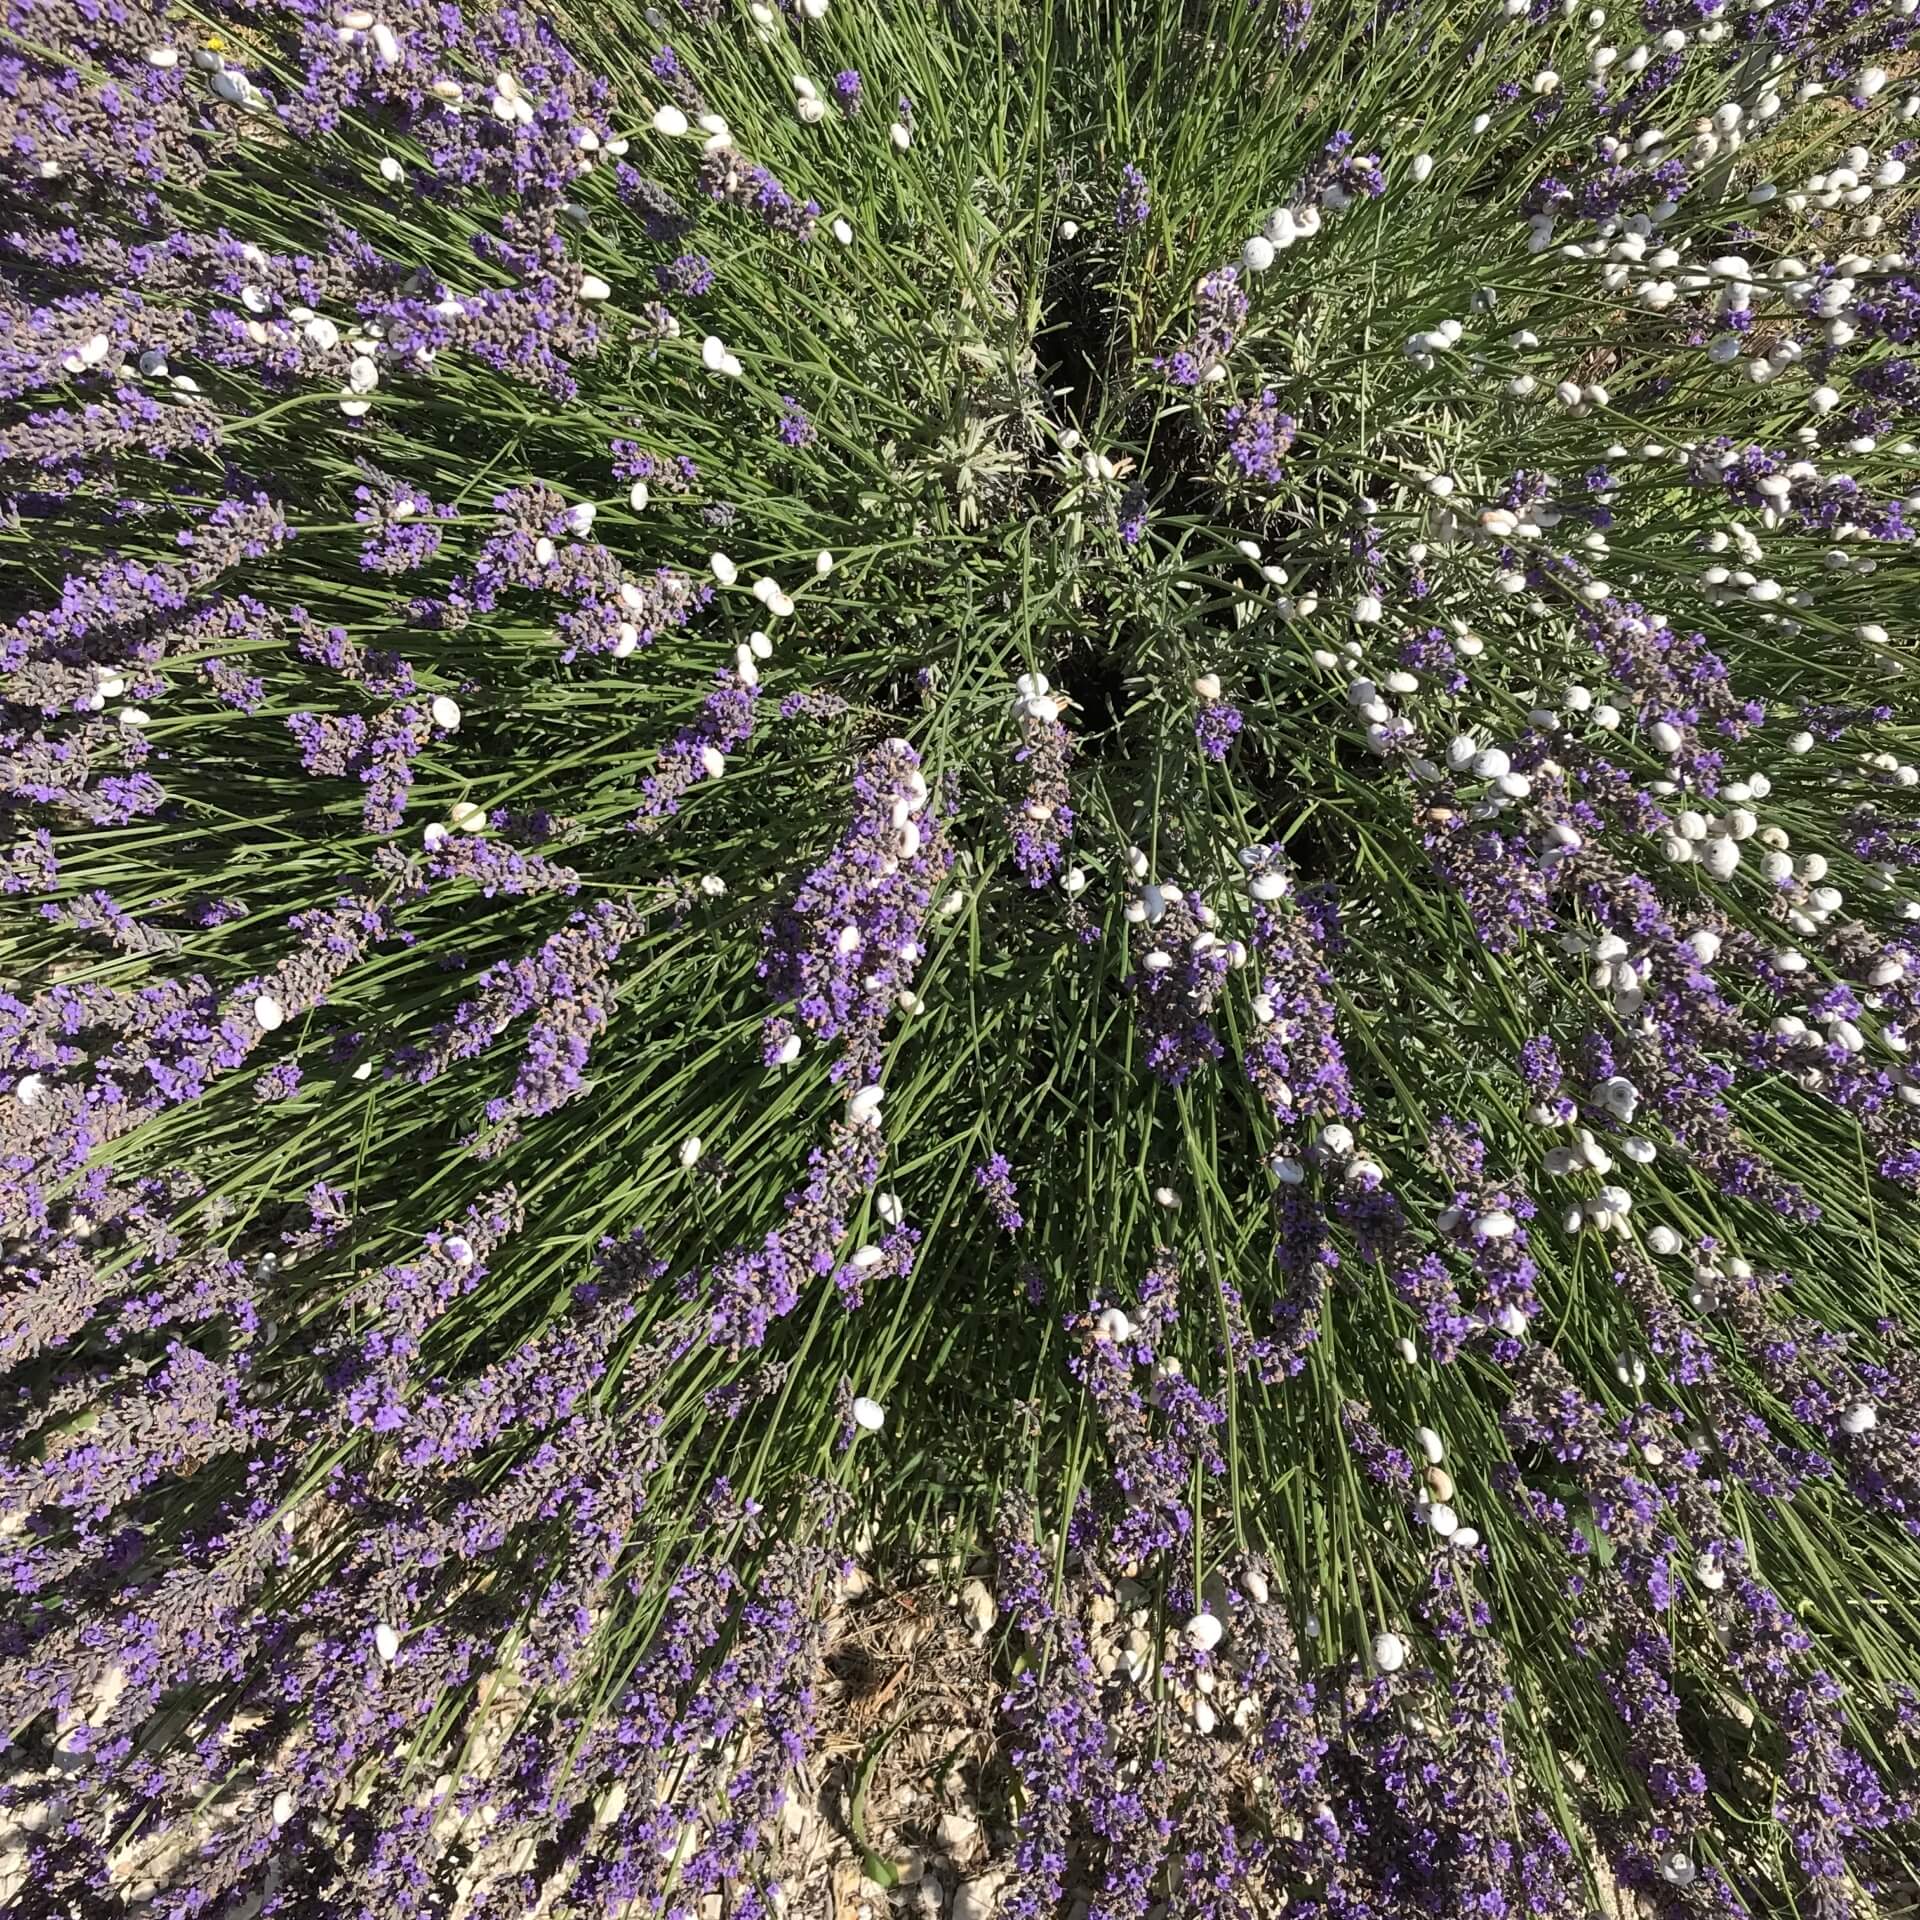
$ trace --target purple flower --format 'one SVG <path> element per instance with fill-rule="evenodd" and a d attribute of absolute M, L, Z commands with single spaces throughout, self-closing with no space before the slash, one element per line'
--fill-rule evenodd
<path fill-rule="evenodd" d="M 710 291 L 714 284 L 715 278 L 711 263 L 704 255 L 686 252 L 655 268 L 655 280 L 662 294 L 669 297 L 694 297 Z"/>
<path fill-rule="evenodd" d="M 757 971 L 772 996 L 792 1011 L 766 1029 L 765 1051 L 772 1062 L 788 1057 L 796 1022 L 820 1041 L 838 1041 L 840 1050 L 829 1072 L 837 1083 L 855 1088 L 880 1079 L 880 1036 L 900 994 L 909 994 L 923 950 L 923 924 L 952 861 L 942 811 L 920 770 L 919 757 L 904 740 L 894 740 L 866 755 L 854 771 L 854 817 L 843 839 L 799 886 L 792 899 L 761 929 L 762 955 Z"/>
<path fill-rule="evenodd" d="M 816 429 L 811 419 L 794 396 L 782 394 L 778 427 L 779 437 L 786 446 L 797 450 L 812 444 L 816 436 Z"/>
<path fill-rule="evenodd" d="M 739 749 L 751 736 L 759 690 L 736 670 L 720 674 L 696 724 L 681 731 L 661 753 L 655 769 L 642 783 L 644 804 L 628 825 L 635 830 L 655 831 L 664 818 L 678 813 L 683 795 L 702 782 L 718 779 L 724 770 L 725 756 Z"/>
<path fill-rule="evenodd" d="M 1019 1231 L 1024 1223 L 1018 1207 L 1018 1192 L 1009 1161 L 1004 1154 L 995 1152 L 983 1163 L 973 1169 L 975 1186 L 987 1197 L 1002 1231 L 1010 1235 Z"/>
<path fill-rule="evenodd" d="M 810 240 L 821 211 L 816 200 L 798 201 L 768 168 L 744 160 L 731 147 L 704 156 L 700 169 L 701 182 L 711 200 L 754 212 L 770 231 L 804 242 Z"/>
<path fill-rule="evenodd" d="M 1145 888 L 1145 917 L 1130 927 L 1130 946 L 1135 969 L 1128 982 L 1149 1069 L 1168 1086 L 1181 1087 L 1195 1070 L 1223 1057 L 1224 1051 L 1210 1016 L 1224 988 L 1229 965 L 1227 948 L 1203 918 L 1204 904 L 1197 895 L 1170 885 Z"/>
<path fill-rule="evenodd" d="M 1274 389 L 1265 389 L 1257 402 L 1235 404 L 1225 414 L 1224 423 L 1229 430 L 1228 452 L 1240 477 L 1269 485 L 1279 485 L 1283 475 L 1282 461 L 1293 441 L 1296 424 L 1292 416 L 1279 410 Z"/>
<path fill-rule="evenodd" d="M 1022 744 L 1013 756 L 1016 765 L 1025 766 L 1026 782 L 1022 799 L 1005 815 L 1005 827 L 1013 849 L 1014 860 L 1032 888 L 1044 887 L 1060 873 L 1075 819 L 1068 774 L 1074 744 L 1052 701 L 1037 709 L 1035 701 L 1023 700 L 1020 721 Z"/>
<path fill-rule="evenodd" d="M 625 658 L 672 627 L 681 626 L 712 601 L 712 589 L 664 567 L 637 576 L 629 574 L 611 549 L 572 530 L 566 498 L 549 486 L 538 485 L 497 495 L 492 503 L 502 523 L 485 541 L 473 567 L 455 581 L 447 604 L 478 612 L 489 612 L 510 592 L 553 597 L 564 604 L 554 621 L 564 663 L 584 653 Z"/>
<path fill-rule="evenodd" d="M 462 1002 L 428 1045 L 409 1049 L 405 1057 L 409 1076 L 423 1086 L 439 1078 L 457 1062 L 478 1058 L 519 1021 L 528 1021 L 527 1037 L 510 1090 L 485 1102 L 486 1151 L 497 1154 L 517 1133 L 522 1120 L 551 1112 L 582 1094 L 593 1041 L 606 1026 L 613 995 L 612 967 L 639 923 L 630 907 L 604 902 L 572 916 L 567 926 L 517 961 L 496 963 L 479 973 L 479 994 Z"/>
<path fill-rule="evenodd" d="M 1223 363 L 1233 349 L 1248 312 L 1248 299 L 1240 285 L 1238 268 L 1226 265 L 1203 277 L 1198 286 L 1195 303 L 1194 330 L 1186 344 L 1169 355 L 1157 356 L 1152 363 L 1175 385 L 1185 388 L 1197 388 L 1213 368 Z"/>
<path fill-rule="evenodd" d="M 1206 757 L 1216 763 L 1224 762 L 1234 740 L 1244 728 L 1244 718 L 1238 708 L 1226 701 L 1212 701 L 1203 704 L 1196 712 L 1194 723 L 1195 737 Z"/>
<path fill-rule="evenodd" d="M 439 554 L 444 536 L 440 523 L 456 517 L 456 508 L 434 502 L 422 488 L 367 466 L 368 481 L 354 489 L 355 520 L 373 529 L 361 548 L 361 566 L 371 572 L 392 575 L 419 570 Z"/>

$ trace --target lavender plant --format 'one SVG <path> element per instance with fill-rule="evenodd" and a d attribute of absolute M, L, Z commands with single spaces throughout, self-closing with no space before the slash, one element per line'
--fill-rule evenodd
<path fill-rule="evenodd" d="M 848 1553 L 994 1557 L 1007 1914 L 1327 1916 L 1895 1914 L 1912 1892 L 1920 1693 L 1920 1182 L 1917 429 L 1914 0 L 1274 7 L 1251 0 L 809 0 L 560 11 L 250 0 L 9 0 L 0 70 L 5 975 L 0 1001 L 0 1570 L 8 1913 L 424 1917 L 785 1911 L 772 1839 L 817 1729 L 820 1656 Z"/>

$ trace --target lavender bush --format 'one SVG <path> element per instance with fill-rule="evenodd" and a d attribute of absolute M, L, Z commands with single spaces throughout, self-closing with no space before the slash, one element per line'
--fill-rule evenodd
<path fill-rule="evenodd" d="M 785 1911 L 771 1839 L 817 1731 L 823 1637 L 848 1555 L 992 1557 L 1007 1915 L 1160 1916 L 1877 1915 L 1911 1902 L 1920 1699 L 1920 1078 L 1920 751 L 1911 686 L 1920 620 L 1914 0 L 1346 6 L 1219 0 L 612 4 L 550 18 L 509 6 L 10 0 L 0 61 L 7 975 L 0 998 L 6 1911 L 24 1916 L 482 1916 Z"/>

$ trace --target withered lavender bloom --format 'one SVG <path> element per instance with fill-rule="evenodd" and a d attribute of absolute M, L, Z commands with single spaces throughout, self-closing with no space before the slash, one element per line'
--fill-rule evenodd
<path fill-rule="evenodd" d="M 812 198 L 801 203 L 766 167 L 747 161 L 730 147 L 704 156 L 701 165 L 701 183 L 710 199 L 754 212 L 773 232 L 805 243 L 812 237 L 822 209 Z"/>
<path fill-rule="evenodd" d="M 1248 299 L 1240 284 L 1239 269 L 1227 265 L 1203 277 L 1196 292 L 1194 330 L 1186 344 L 1153 362 L 1175 386 L 1196 388 L 1232 351 L 1248 312 Z"/>
<path fill-rule="evenodd" d="M 1006 815 L 1006 828 L 1016 863 L 1032 888 L 1043 887 L 1060 875 L 1075 820 L 1068 774 L 1073 755 L 1073 739 L 1056 713 L 1051 719 L 1026 707 L 1020 715 L 1021 744 L 1012 758 L 1025 770 L 1025 790 L 1020 800 Z"/>
<path fill-rule="evenodd" d="M 99 935 L 116 948 L 127 953 L 169 953 L 179 950 L 181 937 L 171 930 L 141 920 L 121 907 L 103 889 L 94 889 L 59 906 L 44 907 L 43 914 L 52 923 L 79 932 Z"/>
<path fill-rule="evenodd" d="M 43 827 L 27 831 L 8 848 L 0 865 L 0 893 L 17 894 L 49 891 L 56 882 L 59 868 L 51 832 Z"/>

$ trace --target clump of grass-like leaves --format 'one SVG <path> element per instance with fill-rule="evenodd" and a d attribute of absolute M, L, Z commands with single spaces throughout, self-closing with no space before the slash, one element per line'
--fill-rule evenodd
<path fill-rule="evenodd" d="M 1916 284 L 1908 7 L 1706 3 L 1686 10 L 981 0 L 579 8 L 15 0 L 0 71 L 7 992 L 0 999 L 2 1717 L 15 1912 L 308 1917 L 777 1910 L 776 1815 L 815 1734 L 815 1683 L 846 1554 L 993 1570 L 1006 1915 L 1322 1915 L 1898 1913 L 1910 1884 L 1920 1649 L 1920 1081 L 1914 758 Z"/>

